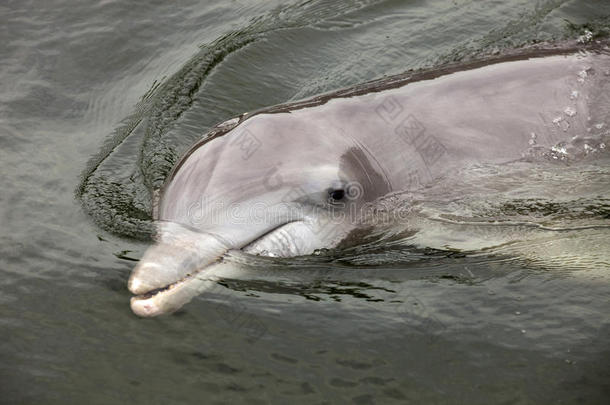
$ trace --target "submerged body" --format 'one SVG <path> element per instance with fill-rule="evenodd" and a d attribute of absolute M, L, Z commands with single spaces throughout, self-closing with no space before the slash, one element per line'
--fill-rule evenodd
<path fill-rule="evenodd" d="M 587 139 L 587 148 L 598 151 L 604 150 L 610 103 L 610 53 L 602 48 L 590 51 L 555 51 L 548 55 L 521 55 L 492 63 L 477 63 L 465 66 L 388 79 L 312 100 L 269 109 L 222 124 L 212 131 L 213 136 L 194 146 L 177 165 L 161 193 L 157 214 L 160 226 L 158 243 L 150 248 L 134 271 L 128 285 L 135 295 L 154 293 L 132 299 L 132 309 L 139 315 L 149 316 L 177 309 L 202 288 L 202 277 L 213 283 L 219 259 L 229 250 L 240 249 L 250 253 L 275 256 L 292 256 L 312 253 L 316 249 L 333 247 L 345 240 L 351 232 L 370 223 L 367 210 L 381 199 L 396 193 L 426 188 L 444 177 L 478 164 L 499 164 L 517 160 L 562 159 L 576 139 Z"/>

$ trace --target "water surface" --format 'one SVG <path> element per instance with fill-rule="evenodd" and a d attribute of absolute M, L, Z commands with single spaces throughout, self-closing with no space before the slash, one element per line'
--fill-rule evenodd
<path fill-rule="evenodd" d="M 247 263 L 244 277 L 227 279 L 174 315 L 144 321 L 131 314 L 126 284 L 130 271 L 149 243 L 150 188 L 160 184 L 181 153 L 211 126 L 237 114 L 406 71 L 509 49 L 536 41 L 574 39 L 590 30 L 594 35 L 609 33 L 610 6 L 601 1 L 309 1 L 139 2 L 58 0 L 45 2 L 11 1 L 0 4 L 0 164 L 2 168 L 2 226 L 0 230 L 0 403 L 8 403 L 286 403 L 605 403 L 610 395 L 610 301 L 608 247 L 608 161 L 603 159 L 524 172 L 518 166 L 506 168 L 500 183 L 519 194 L 506 193 L 490 201 L 480 198 L 487 190 L 475 172 L 459 188 L 469 188 L 471 198 L 455 198 L 450 206 L 431 199 L 420 204 L 427 231 L 414 239 L 390 240 L 294 260 L 243 257 L 236 252 L 230 260 Z M 511 222 L 504 229 L 480 224 L 492 218 Z M 491 249 L 471 251 L 488 240 Z"/>

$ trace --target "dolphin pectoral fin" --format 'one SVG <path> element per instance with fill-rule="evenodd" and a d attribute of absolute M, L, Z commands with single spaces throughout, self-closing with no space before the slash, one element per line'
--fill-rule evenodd
<path fill-rule="evenodd" d="M 195 232 L 177 224 L 167 223 L 161 223 L 157 235 L 158 242 L 149 248 L 131 274 L 128 284 L 129 291 L 137 295 L 144 294 L 157 289 L 165 288 L 196 273 L 206 266 L 215 261 L 230 248 L 227 243 L 210 234 Z"/>

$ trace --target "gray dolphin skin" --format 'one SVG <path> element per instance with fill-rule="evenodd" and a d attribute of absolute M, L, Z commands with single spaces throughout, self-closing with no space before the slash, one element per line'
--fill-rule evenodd
<path fill-rule="evenodd" d="M 445 175 L 482 163 L 499 164 L 519 160 L 543 159 L 559 145 L 591 131 L 591 123 L 610 117 L 610 53 L 607 43 L 588 45 L 575 44 L 515 51 L 510 54 L 429 71 L 409 72 L 307 100 L 266 109 L 232 119 L 215 127 L 178 162 L 159 195 L 155 215 L 158 225 L 157 242 L 150 247 L 132 273 L 129 283 L 132 310 L 139 316 L 151 316 L 174 311 L 216 281 L 223 255 L 233 249 L 260 255 L 284 257 L 310 254 L 317 249 L 337 246 L 364 223 L 367 209 L 382 197 L 426 186 Z"/>

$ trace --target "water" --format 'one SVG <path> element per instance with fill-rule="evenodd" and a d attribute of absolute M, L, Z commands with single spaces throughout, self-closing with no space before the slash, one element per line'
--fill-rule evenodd
<path fill-rule="evenodd" d="M 227 279 L 172 316 L 143 321 L 131 314 L 126 282 L 133 265 L 150 243 L 146 240 L 150 203 L 149 187 L 160 183 L 179 155 L 210 126 L 239 113 L 405 71 L 501 50 L 534 41 L 608 33 L 610 5 L 597 1 L 422 2 L 374 1 L 316 2 L 156 2 L 136 5 L 112 1 L 89 2 L 60 0 L 51 2 L 4 2 L 0 7 L 1 30 L 0 53 L 0 151 L 2 170 L 2 217 L 0 257 L 0 403 L 194 403 L 289 403 L 605 403 L 610 395 L 609 297 L 608 222 L 608 162 L 602 159 L 569 166 L 550 166 L 523 175 L 516 166 L 503 173 L 507 192 L 488 205 L 475 197 L 487 189 L 476 177 L 463 180 L 472 198 L 456 199 L 450 208 L 430 200 L 419 203 L 428 233 L 405 235 L 317 256 L 287 260 L 247 257 L 235 252 L 230 259 L 245 266 L 241 279 Z M 502 229 L 479 224 L 492 218 L 511 225 Z M 484 240 L 494 241 L 492 249 L 471 251 Z M 520 190 L 513 179 L 525 179 Z"/>

